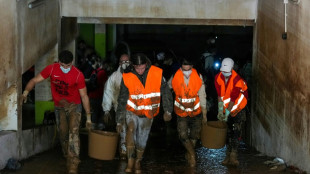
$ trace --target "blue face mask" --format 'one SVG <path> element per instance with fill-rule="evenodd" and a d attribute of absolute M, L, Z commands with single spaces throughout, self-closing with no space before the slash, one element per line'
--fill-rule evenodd
<path fill-rule="evenodd" d="M 63 73 L 67 74 L 71 69 L 71 67 L 70 67 L 66 69 L 61 66 L 60 67 Z"/>
<path fill-rule="evenodd" d="M 228 77 L 231 76 L 231 72 L 222 72 L 222 73 L 224 77 Z"/>

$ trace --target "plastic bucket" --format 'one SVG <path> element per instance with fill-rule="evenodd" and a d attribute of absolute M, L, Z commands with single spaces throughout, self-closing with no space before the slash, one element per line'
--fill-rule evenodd
<path fill-rule="evenodd" d="M 201 141 L 203 146 L 207 148 L 214 149 L 218 149 L 224 147 L 225 143 L 226 143 L 227 125 L 225 122 L 219 121 L 208 121 L 207 124 L 203 124 L 202 126 L 201 135 Z"/>
<path fill-rule="evenodd" d="M 115 132 L 111 132 L 95 130 L 91 130 L 89 133 L 89 143 L 88 147 L 89 147 L 88 151 L 88 155 L 93 158 L 101 160 L 112 160 L 114 159 L 117 147 L 118 140 L 118 136 L 119 134 Z"/>

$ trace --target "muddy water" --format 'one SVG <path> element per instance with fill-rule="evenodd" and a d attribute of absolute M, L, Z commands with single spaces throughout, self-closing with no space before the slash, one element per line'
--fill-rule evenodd
<path fill-rule="evenodd" d="M 185 154 L 185 150 L 178 139 L 177 132 L 173 130 L 170 130 L 167 135 L 165 129 L 155 129 L 151 132 L 142 163 L 143 174 L 245 174 L 254 174 L 277 173 L 285 174 L 292 173 L 297 173 L 300 171 L 294 172 L 289 169 L 282 171 L 270 170 L 270 167 L 263 163 L 266 161 L 275 159 L 272 157 L 261 156 L 259 153 L 249 148 L 246 144 L 242 143 L 239 149 L 239 157 L 240 165 L 239 167 L 223 166 L 221 163 L 225 156 L 225 147 L 221 149 L 208 149 L 201 146 L 201 143 L 197 143 L 196 151 L 197 157 L 197 166 L 193 168 L 188 167 L 184 154 Z M 34 156 L 22 162 L 23 164 L 22 169 L 16 172 L 5 170 L 0 171 L 1 174 L 62 174 L 66 173 L 65 159 L 62 157 L 60 147 L 56 148 Z M 87 154 L 87 134 L 81 134 L 81 162 L 79 170 L 79 174 L 125 174 L 126 161 L 119 160 L 117 153 L 115 159 L 110 161 L 102 161 L 89 158 Z"/>
<path fill-rule="evenodd" d="M 216 149 L 209 149 L 201 146 L 201 142 L 196 145 L 197 165 L 194 169 L 189 167 L 185 159 L 185 150 L 179 141 L 176 131 L 172 131 L 167 135 L 164 130 L 160 130 L 151 132 L 142 163 L 143 174 L 235 174 L 246 173 L 253 174 L 276 173 L 296 173 L 288 169 L 279 171 L 275 170 L 270 170 L 271 167 L 263 163 L 266 161 L 275 159 L 272 157 L 263 156 L 254 150 L 249 148 L 245 143 L 241 143 L 239 150 L 240 167 L 225 166 L 221 165 L 221 161 L 225 158 L 225 154 L 226 148 Z M 112 161 L 100 161 L 88 158 L 81 164 L 80 173 L 86 174 L 91 172 L 103 174 L 123 174 L 126 167 L 126 161 L 118 160 L 116 155 L 116 159 Z"/>

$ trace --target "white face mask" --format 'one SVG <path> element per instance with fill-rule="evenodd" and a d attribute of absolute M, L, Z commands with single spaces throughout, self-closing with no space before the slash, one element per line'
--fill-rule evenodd
<path fill-rule="evenodd" d="M 183 71 L 185 70 L 182 71 L 185 77 L 188 78 L 189 78 L 190 74 L 191 76 L 192 70 Z"/>
<path fill-rule="evenodd" d="M 67 74 L 71 69 L 71 67 L 67 68 L 66 69 L 61 66 L 60 67 L 63 73 Z"/>
<path fill-rule="evenodd" d="M 129 63 L 122 63 L 121 66 L 121 67 L 124 71 L 129 65 Z"/>
<path fill-rule="evenodd" d="M 231 72 L 222 72 L 222 73 L 224 77 L 228 77 L 231 76 Z"/>

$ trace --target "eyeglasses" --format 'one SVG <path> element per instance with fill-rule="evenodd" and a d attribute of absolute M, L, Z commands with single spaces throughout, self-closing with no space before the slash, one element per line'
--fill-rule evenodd
<path fill-rule="evenodd" d="M 128 60 L 124 61 L 120 61 L 121 64 L 127 63 L 127 64 L 131 62 Z"/>

